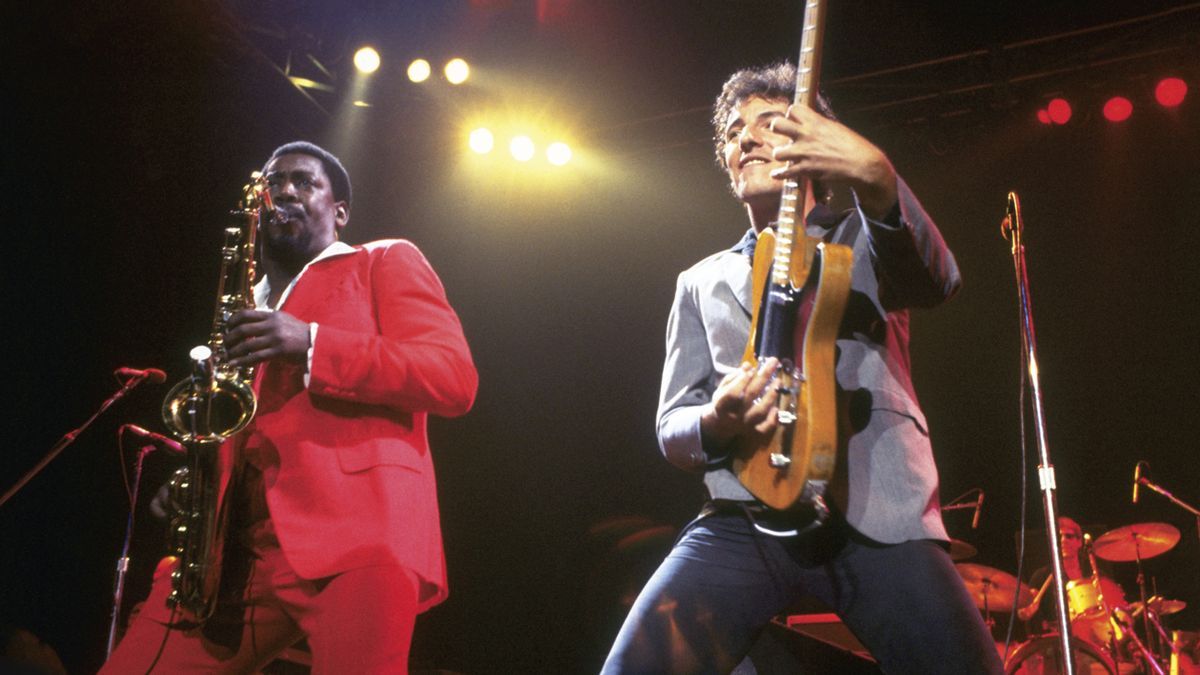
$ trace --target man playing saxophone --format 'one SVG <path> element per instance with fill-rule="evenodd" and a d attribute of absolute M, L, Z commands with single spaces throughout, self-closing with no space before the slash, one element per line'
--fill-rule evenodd
<path fill-rule="evenodd" d="M 254 288 L 255 307 L 230 316 L 224 341 L 230 366 L 258 366 L 255 388 L 259 406 L 252 422 L 221 448 L 239 465 L 227 494 L 229 519 L 220 595 L 215 613 L 200 625 L 183 609 L 166 601 L 171 589 L 172 558 L 160 562 L 148 601 L 101 672 L 254 672 L 303 636 L 312 648 L 313 673 L 404 673 L 416 615 L 444 599 L 447 587 L 432 462 L 426 435 L 427 415 L 458 416 L 470 409 L 477 387 L 477 374 L 458 320 L 434 271 L 413 243 L 388 239 L 352 247 L 338 240 L 350 217 L 351 181 L 338 159 L 313 143 L 293 142 L 276 149 L 263 170 L 277 214 L 260 222 L 261 279 Z"/>

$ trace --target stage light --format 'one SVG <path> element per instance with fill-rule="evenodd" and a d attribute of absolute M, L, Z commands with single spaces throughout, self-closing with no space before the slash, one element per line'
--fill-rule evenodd
<path fill-rule="evenodd" d="M 361 108 L 366 108 L 371 107 L 372 104 L 367 101 L 359 99 L 353 101 L 353 106 Z"/>
<path fill-rule="evenodd" d="M 535 147 L 533 141 L 527 136 L 521 135 L 513 138 L 510 143 L 510 153 L 516 161 L 526 162 L 532 159 L 535 153 Z"/>
<path fill-rule="evenodd" d="M 430 63 L 424 59 L 418 58 L 410 63 L 407 70 L 407 75 L 410 80 L 415 83 L 419 83 L 423 82 L 429 78 L 432 72 Z"/>
<path fill-rule="evenodd" d="M 380 67 L 381 61 L 379 53 L 373 48 L 369 46 L 364 46 L 355 53 L 353 61 L 358 71 L 364 74 L 369 74 L 373 73 Z"/>
<path fill-rule="evenodd" d="M 1055 98 L 1050 101 L 1047 106 L 1047 110 L 1049 117 L 1054 124 L 1064 125 L 1069 121 L 1072 115 L 1072 110 L 1070 105 L 1064 98 Z"/>
<path fill-rule="evenodd" d="M 1181 78 L 1169 77 L 1161 80 L 1157 85 L 1155 91 L 1156 100 L 1161 105 L 1165 107 L 1174 107 L 1179 105 L 1185 98 L 1187 91 L 1187 85 Z"/>
<path fill-rule="evenodd" d="M 444 73 L 447 80 L 452 84 L 460 84 L 466 81 L 469 76 L 470 69 L 466 61 L 460 58 L 456 58 L 449 61 L 444 68 Z"/>
<path fill-rule="evenodd" d="M 310 89 L 329 92 L 334 92 L 335 88 L 331 85 L 300 76 L 293 75 L 289 75 L 288 80 L 297 87 L 304 89 Z"/>
<path fill-rule="evenodd" d="M 481 127 L 470 132 L 468 144 L 473 151 L 479 154 L 485 154 L 491 151 L 494 146 L 494 137 L 490 130 Z"/>
<path fill-rule="evenodd" d="M 1105 118 L 1112 122 L 1123 122 L 1131 116 L 1133 109 L 1132 103 L 1126 98 L 1119 96 L 1114 96 L 1105 103 L 1103 109 L 1103 114 Z"/>
<path fill-rule="evenodd" d="M 1037 111 L 1037 120 L 1041 123 L 1047 125 L 1051 125 L 1052 121 L 1047 110 L 1043 108 Z"/>
<path fill-rule="evenodd" d="M 569 146 L 563 142 L 554 142 L 548 146 L 546 152 L 547 160 L 552 164 L 556 166 L 562 166 L 568 163 L 572 156 L 572 152 Z"/>

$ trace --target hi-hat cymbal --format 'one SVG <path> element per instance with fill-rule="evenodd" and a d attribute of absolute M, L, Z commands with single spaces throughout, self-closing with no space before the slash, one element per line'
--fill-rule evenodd
<path fill-rule="evenodd" d="M 1111 530 L 1100 537 L 1092 544 L 1096 557 L 1115 562 L 1126 562 L 1154 557 L 1168 551 L 1176 545 L 1180 538 L 1180 531 L 1170 524 L 1150 522 L 1130 525 Z"/>
<path fill-rule="evenodd" d="M 949 554 L 953 562 L 969 559 L 973 557 L 977 554 L 977 549 L 970 544 L 961 540 L 951 539 L 949 543 Z"/>
<path fill-rule="evenodd" d="M 1153 611 L 1159 615 L 1167 615 L 1176 613 L 1186 608 L 1187 604 L 1186 601 L 1165 599 L 1160 596 L 1155 596 L 1148 599 L 1147 603 Z M 1130 612 L 1135 615 L 1139 615 L 1142 610 L 1142 603 L 1139 601 L 1130 604 Z"/>
<path fill-rule="evenodd" d="M 959 563 L 955 565 L 974 603 L 978 608 L 990 611 L 1003 612 L 1011 611 L 1015 604 L 1019 607 L 1027 605 L 1033 600 L 1033 591 L 1026 585 L 1020 582 L 1013 576 L 1000 570 L 983 565 L 967 563 Z"/>

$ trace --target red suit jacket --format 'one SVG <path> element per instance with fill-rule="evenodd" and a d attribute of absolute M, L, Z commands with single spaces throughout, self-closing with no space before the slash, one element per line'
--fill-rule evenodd
<path fill-rule="evenodd" d="M 303 272 L 280 309 L 318 326 L 311 356 L 311 378 L 305 387 L 305 365 L 276 361 L 260 365 L 258 377 L 259 408 L 251 427 L 240 437 L 247 458 L 263 469 L 266 499 L 283 554 L 300 577 L 315 579 L 366 566 L 400 564 L 420 576 L 419 603 L 422 611 L 446 598 L 447 586 L 434 473 L 426 431 L 428 413 L 449 417 L 464 414 L 472 405 L 477 388 L 477 374 L 458 318 L 448 304 L 440 281 L 417 247 L 405 240 L 384 240 L 357 247 L 354 252 L 315 261 Z"/>

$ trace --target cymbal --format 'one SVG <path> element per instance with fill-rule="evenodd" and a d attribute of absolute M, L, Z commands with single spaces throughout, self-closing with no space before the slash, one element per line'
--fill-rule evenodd
<path fill-rule="evenodd" d="M 1033 599 L 1033 591 L 1025 584 L 1020 582 L 1013 576 L 1000 570 L 983 565 L 967 563 L 959 563 L 955 565 L 973 601 L 978 608 L 990 611 L 1006 612 L 1012 610 L 1015 603 L 1018 607 L 1028 605 Z"/>
<path fill-rule="evenodd" d="M 1097 557 L 1114 562 L 1129 562 L 1140 558 L 1144 560 L 1167 552 L 1177 544 L 1180 538 L 1180 531 L 1170 524 L 1152 522 L 1129 525 L 1112 530 L 1099 537 L 1093 544 L 1093 551 Z"/>
<path fill-rule="evenodd" d="M 961 540 L 951 539 L 949 545 L 949 554 L 953 562 L 969 559 L 973 557 L 977 554 L 977 549 L 970 544 Z"/>
<path fill-rule="evenodd" d="M 1176 613 L 1183 610 L 1187 607 L 1187 602 L 1180 600 L 1171 600 L 1163 598 L 1159 596 L 1155 596 L 1149 599 L 1147 603 L 1153 611 L 1159 615 L 1167 615 Z M 1130 604 L 1130 610 L 1132 614 L 1137 615 L 1142 611 L 1142 603 L 1138 601 Z"/>

